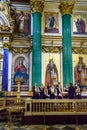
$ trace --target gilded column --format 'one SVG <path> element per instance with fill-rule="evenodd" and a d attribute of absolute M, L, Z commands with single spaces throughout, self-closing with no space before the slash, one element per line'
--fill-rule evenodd
<path fill-rule="evenodd" d="M 66 84 L 67 84 L 71 82 L 72 84 L 73 82 L 73 72 L 72 57 L 72 44 L 71 29 L 71 16 L 74 5 L 74 3 L 72 2 L 61 2 L 60 6 L 59 7 L 60 11 L 62 15 L 62 28 L 63 40 L 62 45 L 63 43 L 63 60 L 62 58 L 63 66 L 63 85 L 65 88 Z"/>
<path fill-rule="evenodd" d="M 39 87 L 41 85 L 42 73 L 42 59 L 41 54 L 42 50 L 41 35 L 41 15 L 43 14 L 41 14 L 43 10 L 44 6 L 44 0 L 31 0 L 30 3 L 31 8 L 33 17 L 33 33 L 32 48 L 32 85 L 33 87 L 36 82 Z"/>
<path fill-rule="evenodd" d="M 8 91 L 8 57 L 9 53 L 8 44 L 6 43 L 3 44 L 4 49 L 3 60 L 3 65 L 2 78 L 2 90 L 4 91 Z"/>

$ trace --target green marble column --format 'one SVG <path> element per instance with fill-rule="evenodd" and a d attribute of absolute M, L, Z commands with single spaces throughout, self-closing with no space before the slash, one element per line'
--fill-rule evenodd
<path fill-rule="evenodd" d="M 74 4 L 75 3 L 67 2 L 62 2 L 60 6 L 60 10 L 62 14 L 62 27 L 63 41 L 62 40 L 63 48 L 63 54 L 62 58 L 63 57 L 62 61 L 63 65 L 63 85 L 65 88 L 66 84 L 69 84 L 70 82 L 73 83 L 73 70 L 72 55 L 72 43 L 71 28 L 71 15 Z"/>
<path fill-rule="evenodd" d="M 41 13 L 43 10 L 44 1 L 42 0 L 43 1 L 38 0 L 40 1 L 36 0 L 38 1 L 34 0 L 31 0 L 30 4 L 31 6 L 31 8 L 33 12 L 33 32 L 32 47 L 32 85 L 33 87 L 36 82 L 38 87 L 39 86 L 40 86 L 42 82 L 42 59 L 41 55 L 42 51 L 41 34 L 41 15 L 42 15 Z"/>
<path fill-rule="evenodd" d="M 41 13 L 36 12 L 34 13 L 33 14 L 33 41 L 32 56 L 32 84 L 33 86 L 36 82 L 39 87 L 41 84 L 42 75 L 41 77 L 42 74 L 41 67 L 42 66 L 41 63 L 42 60 L 41 55 L 42 50 L 41 43 Z"/>

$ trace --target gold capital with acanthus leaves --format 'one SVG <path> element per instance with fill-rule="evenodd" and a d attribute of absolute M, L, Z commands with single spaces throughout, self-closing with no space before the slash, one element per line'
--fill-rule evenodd
<path fill-rule="evenodd" d="M 72 14 L 72 11 L 74 7 L 75 2 L 68 2 L 64 1 L 60 3 L 59 8 L 62 15 L 68 14 Z"/>
<path fill-rule="evenodd" d="M 42 13 L 43 12 L 44 4 L 45 0 L 30 0 L 30 5 L 32 12 L 38 12 Z"/>

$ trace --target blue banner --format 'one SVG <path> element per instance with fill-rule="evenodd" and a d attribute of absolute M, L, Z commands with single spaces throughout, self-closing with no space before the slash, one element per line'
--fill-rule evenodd
<path fill-rule="evenodd" d="M 4 51 L 3 63 L 3 67 L 2 78 L 2 89 L 3 91 L 7 91 L 8 89 L 8 55 L 9 53 L 8 48 L 5 48 Z"/>

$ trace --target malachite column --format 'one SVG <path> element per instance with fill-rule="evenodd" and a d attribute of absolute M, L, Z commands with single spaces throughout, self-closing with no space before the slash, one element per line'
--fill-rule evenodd
<path fill-rule="evenodd" d="M 3 58 L 3 65 L 2 78 L 2 90 L 4 91 L 8 91 L 8 58 L 9 52 L 8 45 L 7 44 L 3 44 L 5 45 L 4 49 Z"/>
<path fill-rule="evenodd" d="M 62 58 L 63 66 L 63 86 L 65 87 L 67 84 L 72 83 L 73 83 L 73 71 L 72 56 L 72 43 L 71 28 L 71 18 L 72 10 L 74 6 L 74 3 L 70 2 L 61 2 L 60 6 L 59 6 L 61 14 L 62 14 L 62 27 L 63 41 L 62 40 L 63 48 L 63 60 Z"/>
<path fill-rule="evenodd" d="M 41 37 L 41 18 L 42 14 L 41 14 L 43 10 L 44 4 L 44 0 L 31 0 L 30 3 L 31 8 L 33 17 L 33 32 L 32 47 L 32 85 L 33 87 L 36 82 L 37 86 L 40 86 L 42 82 L 42 55 L 41 57 L 42 51 L 42 45 L 41 40 L 42 42 Z"/>

